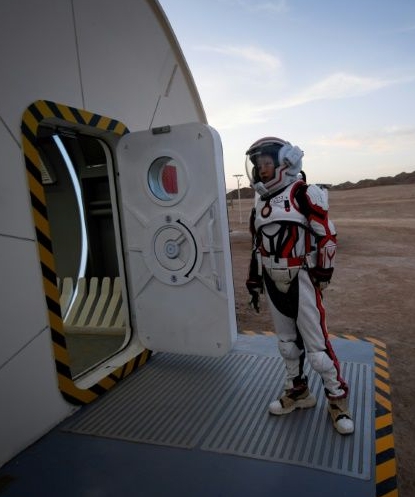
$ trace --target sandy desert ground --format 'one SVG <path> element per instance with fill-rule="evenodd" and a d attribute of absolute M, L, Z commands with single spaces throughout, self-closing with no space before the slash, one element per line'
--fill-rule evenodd
<path fill-rule="evenodd" d="M 330 206 L 330 216 L 336 226 L 338 234 L 338 248 L 335 273 L 331 284 L 325 291 L 325 302 L 330 333 L 339 336 L 347 334 L 359 338 L 377 338 L 386 344 L 389 364 L 396 460 L 398 468 L 398 488 L 400 497 L 413 497 L 415 493 L 415 252 L 415 184 L 400 186 L 380 186 L 369 188 L 329 192 Z M 231 234 L 231 245 L 238 331 L 265 332 L 273 329 L 265 298 L 261 299 L 262 309 L 259 315 L 249 306 L 249 296 L 245 288 L 245 281 L 250 254 L 250 238 L 247 221 L 253 200 L 235 200 L 228 211 Z"/>

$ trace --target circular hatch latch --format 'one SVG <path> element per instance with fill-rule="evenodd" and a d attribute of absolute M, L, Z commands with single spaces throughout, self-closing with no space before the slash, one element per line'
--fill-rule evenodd
<path fill-rule="evenodd" d="M 151 244 L 146 259 L 147 264 L 156 278 L 165 283 L 175 285 L 187 283 L 193 279 L 194 275 L 200 266 L 201 256 L 200 244 L 196 236 L 189 227 L 189 223 L 182 218 L 169 216 L 169 221 L 166 225 L 165 216 L 162 223 L 152 223 L 153 227 L 153 234 L 149 237 Z"/>

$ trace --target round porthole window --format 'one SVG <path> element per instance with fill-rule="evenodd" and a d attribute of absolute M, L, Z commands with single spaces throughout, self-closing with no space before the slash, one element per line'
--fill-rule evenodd
<path fill-rule="evenodd" d="M 184 173 L 182 168 L 175 159 L 165 156 L 155 159 L 148 170 L 148 185 L 152 194 L 159 200 L 166 202 L 172 202 L 179 200 L 185 192 L 185 182 Z"/>

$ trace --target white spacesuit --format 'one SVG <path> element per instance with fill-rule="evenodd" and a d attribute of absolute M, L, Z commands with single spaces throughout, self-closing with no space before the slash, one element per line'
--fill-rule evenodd
<path fill-rule="evenodd" d="M 271 403 L 269 409 L 272 414 L 286 414 L 297 408 L 313 407 L 316 403 L 315 397 L 310 393 L 303 369 L 305 353 L 312 368 L 321 376 L 334 426 L 342 435 L 354 432 L 354 425 L 347 407 L 348 387 L 341 375 L 338 361 L 329 340 L 321 291 L 329 284 L 333 272 L 336 249 L 336 233 L 333 223 L 329 220 L 327 197 L 317 185 L 307 185 L 299 176 L 302 166 L 303 151 L 287 142 L 276 137 L 266 137 L 255 142 L 247 151 L 246 170 L 252 186 L 258 194 L 255 209 L 253 209 L 250 223 L 254 246 L 247 286 L 257 310 L 258 296 L 264 282 L 278 341 L 279 351 L 286 364 L 286 376 L 285 391 L 281 398 Z M 270 167 L 271 173 L 263 172 L 266 167 Z"/>

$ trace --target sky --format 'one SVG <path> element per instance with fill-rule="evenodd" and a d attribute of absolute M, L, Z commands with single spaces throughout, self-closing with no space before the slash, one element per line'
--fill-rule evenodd
<path fill-rule="evenodd" d="M 226 187 L 232 189 L 249 185 L 245 172 L 245 153 L 253 141 L 266 136 L 277 136 L 304 150 L 303 166 L 308 182 L 334 184 L 415 171 L 415 0 L 159 0 L 177 38 L 196 84 L 209 124 L 220 133 L 223 149 Z"/>

